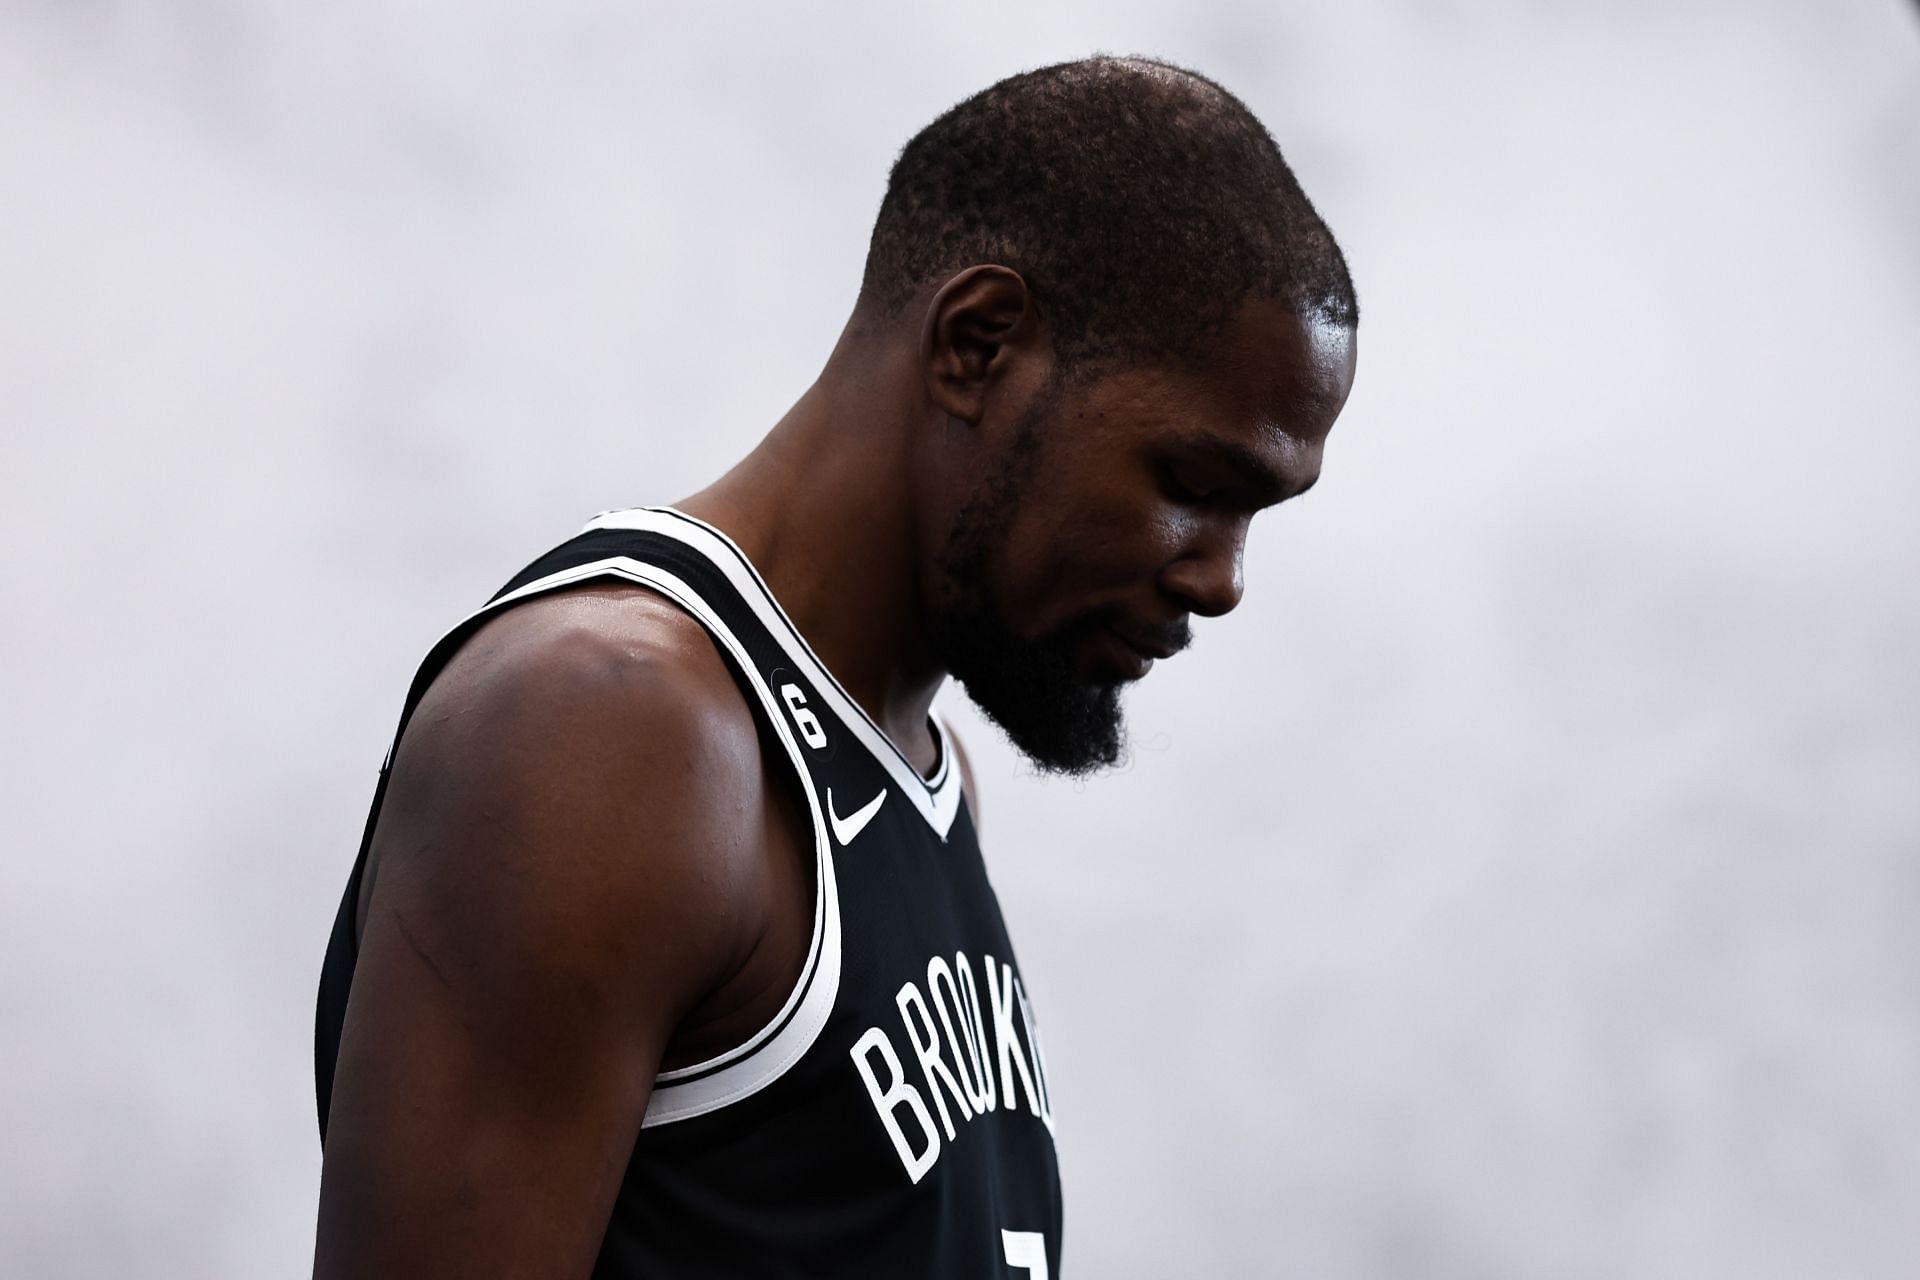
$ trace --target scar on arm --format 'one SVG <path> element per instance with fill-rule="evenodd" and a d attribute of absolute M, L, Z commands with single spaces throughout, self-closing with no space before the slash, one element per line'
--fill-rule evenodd
<path fill-rule="evenodd" d="M 401 912 L 398 907 L 390 908 L 390 913 L 403 938 L 409 947 L 441 985 L 451 991 L 452 985 L 435 961 L 411 933 Z"/>

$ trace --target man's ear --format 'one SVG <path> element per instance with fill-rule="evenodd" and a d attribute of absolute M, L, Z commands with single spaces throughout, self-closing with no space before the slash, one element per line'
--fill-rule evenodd
<path fill-rule="evenodd" d="M 1021 275 L 1001 265 L 977 265 L 956 274 L 937 291 L 927 307 L 920 340 L 920 354 L 930 402 L 943 413 L 971 424 L 982 419 L 990 393 L 1021 362 L 1037 358 L 1045 362 L 1051 352 L 1035 299 Z"/>

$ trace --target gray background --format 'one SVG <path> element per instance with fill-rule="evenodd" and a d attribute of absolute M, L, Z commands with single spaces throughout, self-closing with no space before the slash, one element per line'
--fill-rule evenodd
<path fill-rule="evenodd" d="M 0 850 L 0 1273 L 263 1277 L 307 1268 L 319 1165 L 309 1077 L 314 974 L 405 682 L 429 642 L 522 563 L 602 508 L 679 498 L 750 446 L 811 379 L 850 305 L 888 162 L 911 132 L 965 94 L 1019 68 L 1099 50 L 1160 53 L 1218 76 L 1267 120 L 1353 261 L 1364 310 L 1360 380 L 1313 496 L 1256 522 L 1244 606 L 1137 690 L 1129 768 L 1084 785 L 1036 779 L 949 693 L 980 766 L 989 857 L 1045 1025 L 1068 1189 L 1067 1270 L 1077 1277 L 1890 1277 L 1920 1274 L 1920 945 L 1909 922 L 1920 894 L 1920 442 L 1920 21 L 1895 0 L 1520 3 L 1516 0 L 812 7 L 51 1 L 0 5 L 0 602 Z"/>

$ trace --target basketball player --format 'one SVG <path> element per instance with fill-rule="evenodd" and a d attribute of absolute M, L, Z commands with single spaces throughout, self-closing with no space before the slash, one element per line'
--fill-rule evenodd
<path fill-rule="evenodd" d="M 1235 608 L 1250 517 L 1311 487 L 1353 375 L 1356 303 L 1341 253 L 1257 119 L 1212 80 L 1151 60 L 1098 58 L 1015 75 L 956 106 L 909 141 L 891 172 L 853 314 L 819 378 L 752 452 L 710 487 L 672 505 L 610 512 L 524 570 L 431 651 L 412 686 L 323 963 L 316 1064 L 324 1157 L 315 1272 L 320 1277 L 1057 1277 L 1062 1245 L 1052 1086 L 1030 994 L 981 863 L 979 801 L 958 743 L 929 707 L 950 674 L 1040 768 L 1077 774 L 1115 763 L 1122 750 L 1121 690 L 1189 641 L 1188 619 Z"/>

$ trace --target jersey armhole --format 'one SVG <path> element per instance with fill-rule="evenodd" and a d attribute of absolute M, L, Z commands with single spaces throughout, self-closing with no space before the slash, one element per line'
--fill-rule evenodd
<path fill-rule="evenodd" d="M 320 1132 L 324 1143 L 343 1008 L 357 950 L 357 904 L 371 840 L 399 742 L 426 689 L 452 655 L 485 620 L 526 599 L 596 580 L 621 580 L 650 589 L 699 621 L 745 696 L 769 762 L 784 758 L 788 785 L 795 784 L 812 833 L 814 854 L 814 913 L 806 964 L 779 1012 L 746 1041 L 703 1062 L 657 1074 L 642 1128 L 702 1115 L 759 1092 L 790 1070 L 817 1040 L 837 999 L 841 970 L 840 910 L 827 827 L 820 801 L 790 725 L 780 713 L 778 701 L 733 631 L 705 599 L 674 573 L 627 556 L 616 555 L 568 567 L 512 585 L 450 629 L 429 651 L 410 685 L 397 726 L 380 767 L 374 799 L 323 960 L 315 1017 L 316 1096 Z"/>
<path fill-rule="evenodd" d="M 742 1043 L 700 1062 L 657 1074 L 642 1124 L 643 1129 L 707 1114 L 759 1092 L 788 1072 L 812 1046 L 825 1025 L 837 998 L 841 966 L 840 912 L 831 849 L 821 803 L 790 725 L 780 713 L 778 700 L 725 620 L 688 583 L 666 570 L 622 555 L 555 575 L 570 584 L 591 576 L 629 581 L 660 594 L 700 623 L 744 694 L 772 768 L 785 774 L 785 785 L 798 786 L 796 794 L 811 830 L 814 855 L 814 913 L 806 963 L 778 1013 Z M 527 595 L 562 584 L 541 582 L 521 588 Z"/>
<path fill-rule="evenodd" d="M 759 1092 L 786 1073 L 818 1039 L 837 998 L 841 967 L 840 911 L 827 825 L 820 800 L 791 726 L 780 712 L 780 703 L 726 620 L 685 580 L 665 568 L 617 553 L 533 578 L 502 593 L 455 628 L 441 643 L 459 643 L 480 621 L 516 603 L 548 592 L 597 580 L 623 581 L 651 589 L 700 623 L 740 687 L 765 742 L 769 734 L 780 750 L 769 752 L 769 761 L 784 758 L 789 779 L 796 782 L 812 833 L 814 853 L 814 913 L 807 961 L 778 1013 L 744 1042 L 701 1062 L 657 1074 L 641 1127 L 645 1128 L 706 1114 Z M 410 695 L 409 716 L 421 690 Z M 382 772 L 391 764 L 392 748 Z"/>

